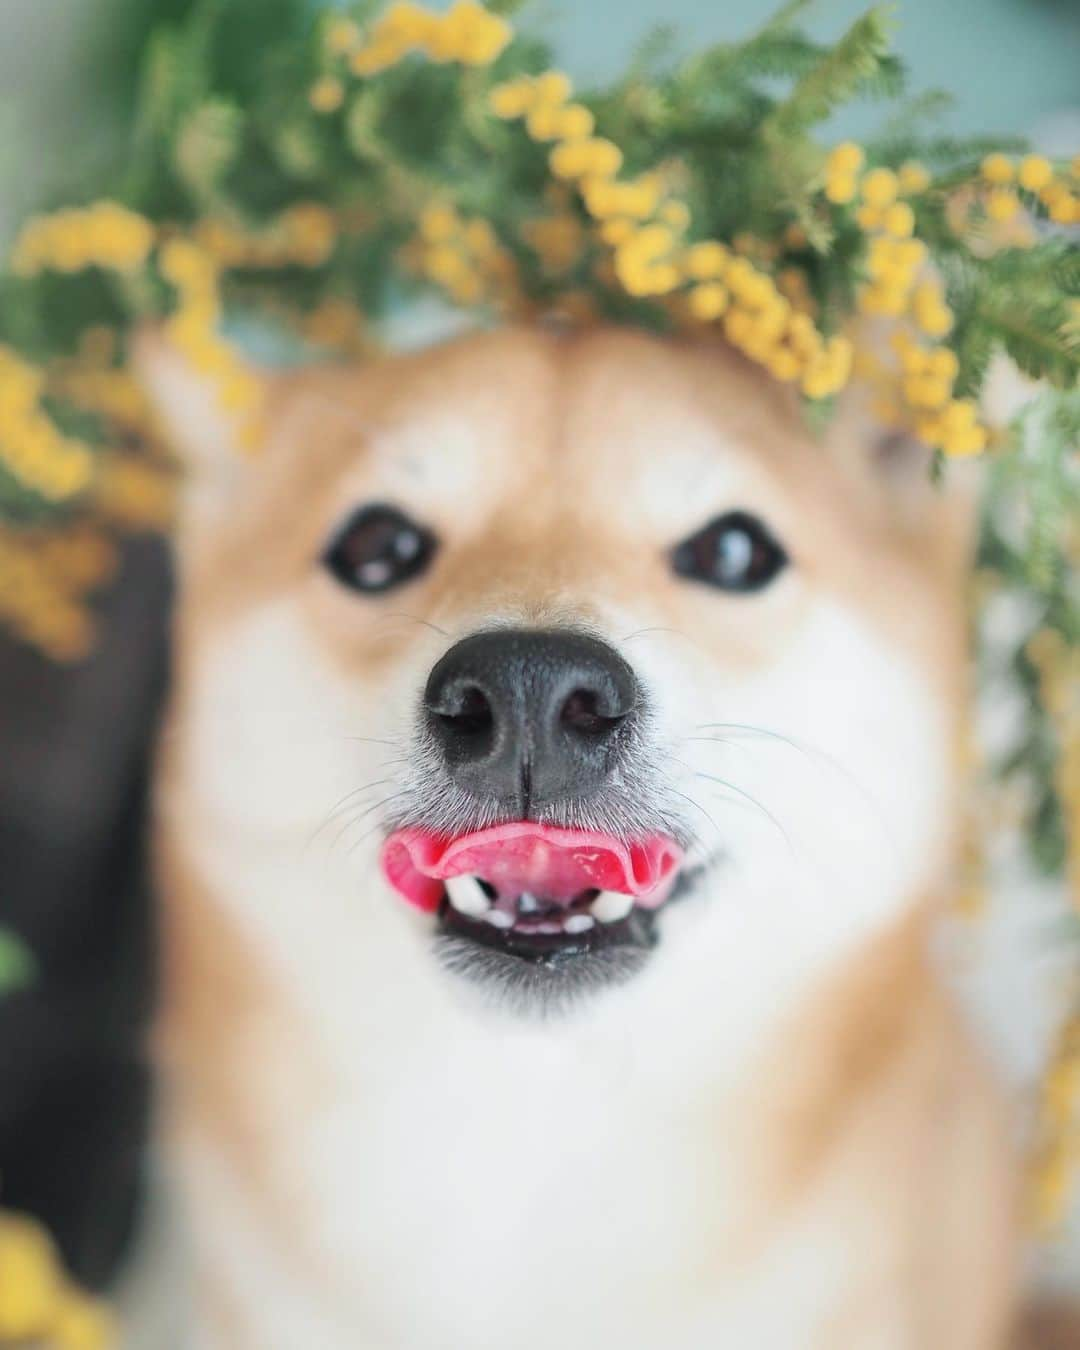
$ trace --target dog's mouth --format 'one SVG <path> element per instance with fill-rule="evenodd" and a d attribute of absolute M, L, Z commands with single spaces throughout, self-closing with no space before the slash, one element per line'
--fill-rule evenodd
<path fill-rule="evenodd" d="M 597 831 L 560 828 L 517 821 L 446 839 L 417 828 L 398 829 L 387 839 L 383 852 L 384 873 L 397 893 L 412 905 L 435 916 L 443 962 L 459 972 L 494 981 L 518 995 L 568 993 L 581 986 L 621 980 L 640 967 L 656 939 L 656 914 L 677 886 L 683 853 L 672 839 L 657 835 L 628 843 Z"/>

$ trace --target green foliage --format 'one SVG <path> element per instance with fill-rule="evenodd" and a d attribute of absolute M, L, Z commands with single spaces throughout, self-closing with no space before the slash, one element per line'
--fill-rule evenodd
<path fill-rule="evenodd" d="M 837 107 L 873 85 L 874 80 L 881 78 L 883 65 L 888 53 L 891 26 L 888 7 L 879 6 L 862 15 L 834 47 L 823 52 L 797 83 L 787 98 L 778 103 L 766 121 L 766 134 L 774 137 L 789 136 L 825 119 Z M 891 76 L 895 82 L 899 72 L 894 65 Z"/>
<path fill-rule="evenodd" d="M 1069 533 L 1080 519 L 1080 391 L 1063 395 L 1044 394 L 1028 405 L 1014 423 L 1011 452 L 994 461 L 980 550 L 980 565 L 996 576 L 998 586 L 1016 597 L 1023 597 L 1026 621 L 1014 637 L 1006 658 L 1010 675 L 1025 695 L 1023 704 L 1027 725 L 1011 749 L 992 768 L 999 779 L 1020 783 L 1028 799 L 1028 836 L 1035 865 L 1050 872 L 1063 866 L 1067 842 L 1061 803 L 1054 788 L 1063 746 L 1062 727 L 1051 718 L 1041 696 L 1040 673 L 1030 654 L 1029 641 L 1043 631 L 1058 635 L 1065 650 L 1076 651 L 1080 643 L 1080 588 L 1070 557 Z"/>
<path fill-rule="evenodd" d="M 27 986 L 34 978 L 35 968 L 33 960 L 26 946 L 8 929 L 0 927 L 0 996 L 14 992 Z"/>

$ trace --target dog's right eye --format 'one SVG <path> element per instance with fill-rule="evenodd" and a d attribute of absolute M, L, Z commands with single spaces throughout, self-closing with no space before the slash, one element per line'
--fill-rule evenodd
<path fill-rule="evenodd" d="M 745 511 L 733 511 L 716 518 L 673 550 L 670 561 L 678 575 L 730 592 L 746 594 L 764 590 L 788 564 L 787 554 L 762 521 Z"/>
<path fill-rule="evenodd" d="M 382 504 L 373 504 L 358 509 L 341 530 L 325 554 L 324 561 L 330 572 L 343 584 L 360 592 L 374 594 L 387 591 L 419 576 L 429 565 L 437 547 L 435 536 L 395 507 Z"/>

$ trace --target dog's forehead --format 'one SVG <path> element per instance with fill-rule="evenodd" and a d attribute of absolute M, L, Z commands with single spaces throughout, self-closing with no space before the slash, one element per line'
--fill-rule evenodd
<path fill-rule="evenodd" d="M 632 496 L 659 509 L 705 496 L 722 498 L 749 480 L 762 484 L 774 479 L 800 433 L 782 405 L 721 353 L 668 343 L 642 335 L 605 331 L 568 337 L 531 330 L 480 336 L 414 357 L 397 358 L 320 385 L 301 381 L 296 400 L 304 427 L 297 439 L 310 444 L 316 425 L 342 500 L 376 487 L 417 500 L 458 504 L 476 512 L 529 489 L 537 506 L 545 488 L 571 488 L 580 496 L 592 485 L 608 494 L 617 482 L 623 502 Z"/>

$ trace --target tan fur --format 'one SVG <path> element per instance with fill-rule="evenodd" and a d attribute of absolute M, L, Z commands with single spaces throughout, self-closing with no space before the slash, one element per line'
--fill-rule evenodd
<path fill-rule="evenodd" d="M 761 1082 L 779 1086 L 775 1100 L 762 1112 L 779 1122 L 770 1164 L 775 1171 L 774 1205 L 794 1204 L 835 1167 L 842 1169 L 853 1202 L 875 1204 L 882 1215 L 908 1215 L 893 1235 L 889 1270 L 911 1310 L 911 1344 L 930 1346 L 999 1346 L 1007 1337 L 1016 1292 L 1011 1240 L 1016 1218 L 1009 1189 L 988 1184 L 1009 1154 L 1008 1139 L 984 1070 L 961 1031 L 955 1010 L 928 963 L 924 930 L 933 910 L 923 906 L 896 930 L 881 937 L 788 1028 Z M 869 1304 L 840 1314 L 821 1344 L 859 1344 L 877 1311 L 871 1290 Z"/>
<path fill-rule="evenodd" d="M 858 409 L 847 409 L 823 446 L 808 436 L 790 399 L 723 349 L 617 332 L 570 337 L 523 331 L 482 336 L 415 356 L 279 377 L 270 384 L 269 443 L 220 523 L 191 525 L 182 543 L 183 598 L 178 626 L 177 684 L 161 779 L 162 877 L 169 915 L 167 1041 L 177 1082 L 177 1128 L 211 1139 L 266 1227 L 281 1235 L 281 1260 L 330 1288 L 343 1272 L 323 1272 L 303 1239 L 304 1177 L 287 1173 L 292 1120 L 335 1092 L 334 1073 L 280 972 L 259 953 L 193 860 L 213 847 L 214 822 L 190 792 L 191 748 L 184 736 L 196 672 L 240 620 L 284 594 L 293 598 L 310 638 L 336 672 L 380 681 L 421 667 L 440 640 L 416 620 L 457 634 L 490 611 L 543 622 L 564 613 L 579 622 L 626 603 L 641 623 L 689 634 L 708 660 L 748 674 L 768 665 L 798 613 L 784 610 L 766 621 L 671 580 L 658 547 L 628 548 L 628 539 L 651 538 L 647 506 L 622 500 L 625 480 L 664 463 L 665 444 L 642 445 L 636 429 L 668 409 L 738 449 L 742 487 L 757 496 L 816 590 L 836 596 L 927 676 L 957 730 L 966 691 L 961 590 L 970 514 L 956 496 L 938 496 L 914 474 L 894 490 L 882 488 Z M 821 1210 L 835 1231 L 853 1233 L 849 1289 L 797 1346 L 989 1350 L 1005 1344 L 1012 1307 L 1012 1221 L 1007 1132 L 994 1090 L 925 954 L 938 905 L 914 894 L 903 914 L 828 971 L 769 1032 L 735 1082 L 719 1082 L 694 1120 L 693 1137 L 717 1139 L 743 1181 L 740 1195 L 722 1197 L 697 1267 L 685 1271 L 686 1300 L 713 1288 L 751 1286 L 764 1254 L 785 1227 Z M 330 526 L 368 474 L 374 443 L 400 428 L 438 426 L 448 413 L 479 430 L 485 469 L 471 501 L 429 518 L 437 533 L 453 540 L 460 518 L 475 510 L 466 536 L 436 576 L 389 600 L 376 623 L 312 569 Z M 242 1298 L 225 1288 L 219 1345 L 254 1346 Z M 271 1096 L 259 1076 L 266 1056 L 276 1064 Z"/>

